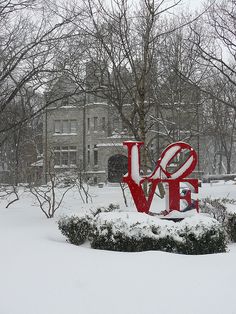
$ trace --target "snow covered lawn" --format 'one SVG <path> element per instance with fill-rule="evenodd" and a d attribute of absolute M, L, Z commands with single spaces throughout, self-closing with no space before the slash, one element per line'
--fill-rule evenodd
<path fill-rule="evenodd" d="M 78 247 L 67 243 L 57 228 L 57 217 L 48 221 L 33 203 L 31 196 L 23 193 L 22 199 L 7 209 L 1 204 L 0 217 L 0 314 L 158 314 L 236 314 L 235 292 L 236 288 L 236 245 L 230 245 L 228 253 L 202 256 L 187 256 L 161 252 L 124 253 L 95 250 L 90 248 L 87 244 Z M 200 191 L 200 196 L 207 196 L 236 198 L 236 185 L 221 182 L 211 185 L 205 183 Z M 102 189 L 92 189 L 94 206 L 101 203 L 107 205 L 111 202 L 122 203 L 121 190 L 117 187 L 106 187 Z M 82 206 L 78 196 L 74 190 L 63 204 L 64 209 L 58 212 L 58 216 L 63 212 L 78 212 Z M 152 207 L 163 207 L 163 202 L 158 201 Z"/>

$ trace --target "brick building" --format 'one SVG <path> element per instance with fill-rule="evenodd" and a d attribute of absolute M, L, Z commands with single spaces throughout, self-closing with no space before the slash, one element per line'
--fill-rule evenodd
<path fill-rule="evenodd" d="M 50 95 L 66 95 L 62 99 L 55 102 L 47 107 L 44 117 L 44 130 L 43 135 L 45 163 L 44 170 L 46 173 L 46 165 L 50 163 L 56 172 L 81 171 L 86 174 L 87 178 L 90 182 L 95 184 L 99 182 L 118 182 L 127 168 L 127 161 L 126 152 L 122 145 L 122 141 L 132 138 L 124 127 L 120 118 L 114 107 L 106 102 L 98 96 L 81 94 L 74 96 L 66 96 L 71 85 L 63 80 L 63 82 L 59 82 L 47 97 L 53 97 Z"/>
<path fill-rule="evenodd" d="M 53 87 L 47 97 L 51 101 L 55 96 L 60 99 L 56 101 L 52 101 L 52 105 L 49 105 L 45 113 L 43 141 L 44 143 L 44 172 L 46 172 L 46 165 L 50 164 L 56 172 L 81 171 L 86 174 L 87 178 L 90 182 L 95 184 L 99 182 L 119 182 L 121 177 L 127 170 L 127 165 L 126 148 L 123 148 L 122 141 L 134 139 L 123 124 L 117 110 L 98 93 L 73 93 L 73 85 L 67 78 L 61 78 Z M 199 134 L 198 130 L 199 126 L 195 125 L 198 121 L 196 117 L 196 105 L 200 98 L 193 93 L 190 98 L 189 94 L 182 103 L 174 101 L 172 104 L 165 96 L 171 94 L 163 89 L 164 98 L 160 100 L 162 111 L 162 121 L 170 121 L 170 125 L 166 124 L 164 130 L 161 123 L 147 121 L 151 126 L 147 138 L 149 145 L 149 157 L 154 163 L 150 162 L 150 168 L 154 167 L 159 156 L 163 149 L 172 141 L 177 141 L 187 137 L 190 132 Z M 196 149 L 200 147 L 199 142 L 199 135 L 189 136 L 191 145 Z M 157 110 L 157 107 L 154 103 L 150 108 L 150 114 L 148 117 L 154 116 L 160 119 L 160 114 Z M 123 106 L 127 112 L 127 116 L 132 111 L 129 104 Z M 169 138 L 164 132 L 169 127 Z M 193 91 L 195 90 L 188 87 L 187 90 Z M 187 103 L 190 109 L 188 110 Z"/>

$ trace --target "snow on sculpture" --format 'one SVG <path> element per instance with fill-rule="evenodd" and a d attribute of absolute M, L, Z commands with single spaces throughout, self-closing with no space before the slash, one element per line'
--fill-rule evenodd
<path fill-rule="evenodd" d="M 191 179 L 186 177 L 192 173 L 197 163 L 197 155 L 194 149 L 189 144 L 182 142 L 177 142 L 169 145 L 162 153 L 160 158 L 157 162 L 155 169 L 150 175 L 144 176 L 140 176 L 140 149 L 144 142 L 126 141 L 122 144 L 128 148 L 128 173 L 123 178 L 123 182 L 127 183 L 128 185 L 138 211 L 148 213 L 150 208 L 157 185 L 161 182 L 165 184 L 167 197 L 167 204 L 166 212 L 170 212 L 174 210 L 180 211 L 180 201 L 185 200 L 190 207 L 191 203 L 191 192 L 198 193 L 198 179 Z M 181 166 L 173 173 L 168 172 L 168 167 L 173 159 L 180 153 L 186 151 L 188 152 L 188 156 Z M 180 183 L 184 183 L 188 185 L 190 189 L 182 196 L 180 192 Z M 146 197 L 142 187 L 142 184 L 146 181 L 150 183 L 148 196 Z M 198 212 L 198 201 L 195 201 L 195 207 Z"/>

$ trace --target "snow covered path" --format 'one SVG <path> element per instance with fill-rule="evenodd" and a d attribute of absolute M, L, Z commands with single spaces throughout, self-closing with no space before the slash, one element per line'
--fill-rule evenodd
<path fill-rule="evenodd" d="M 31 205 L 31 201 L 25 197 L 8 209 L 0 207 L 0 314 L 155 314 L 236 314 L 236 302 L 235 298 L 236 280 L 236 245 L 231 245 L 229 253 L 200 256 L 188 256 L 159 252 L 125 253 L 94 250 L 85 245 L 79 247 L 67 244 L 57 228 L 56 219 L 47 220 L 37 208 Z"/>

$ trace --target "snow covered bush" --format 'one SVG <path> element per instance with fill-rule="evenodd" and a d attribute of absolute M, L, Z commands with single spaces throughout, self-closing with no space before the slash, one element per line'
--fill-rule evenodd
<path fill-rule="evenodd" d="M 116 211 L 120 209 L 120 206 L 119 205 L 114 203 L 110 203 L 108 207 L 103 206 L 96 208 L 96 209 L 93 213 L 94 217 L 95 216 L 103 212 L 111 212 Z"/>
<path fill-rule="evenodd" d="M 233 215 L 233 213 L 229 213 L 229 215 L 227 225 L 227 230 L 229 237 L 229 238 L 232 242 L 236 242 L 236 216 L 235 212 Z"/>
<path fill-rule="evenodd" d="M 201 199 L 200 202 L 200 206 L 201 212 L 209 214 L 211 216 L 221 223 L 224 223 L 227 219 L 227 203 L 231 203 L 235 201 L 230 199 L 224 198 L 220 198 L 214 199 L 207 197 L 208 198 Z"/>
<path fill-rule="evenodd" d="M 90 223 L 92 219 L 93 216 L 89 215 L 81 215 L 77 216 L 70 216 L 62 217 L 58 222 L 58 227 L 59 229 L 62 233 L 67 238 L 68 242 L 73 243 L 71 244 L 79 245 L 84 243 L 88 237 L 89 232 L 90 228 Z"/>
<path fill-rule="evenodd" d="M 145 214 L 134 212 L 113 212 L 118 209 L 111 206 L 107 207 L 100 207 L 96 213 L 92 215 L 85 214 L 77 216 L 64 217 L 59 220 L 58 225 L 63 235 L 67 237 L 68 242 L 78 245 L 84 243 L 88 238 L 93 248 L 117 251 L 132 252 L 155 250 L 186 254 L 206 254 L 222 252 L 226 252 L 226 238 L 225 233 L 220 223 L 216 219 L 199 214 L 189 217 L 178 223 L 171 221 L 164 220 Z"/>
<path fill-rule="evenodd" d="M 211 216 L 221 223 L 228 236 L 229 240 L 236 242 L 236 200 L 232 199 L 224 198 L 219 198 L 215 199 L 209 198 L 205 198 L 200 201 L 200 204 L 201 212 L 209 214 Z"/>
<path fill-rule="evenodd" d="M 56 177 L 57 183 L 57 188 L 66 188 L 70 186 L 74 186 L 75 184 L 76 178 L 76 174 L 74 172 L 66 171 L 68 172 L 58 173 Z"/>
<path fill-rule="evenodd" d="M 101 213 L 95 217 L 92 225 L 90 239 L 92 248 L 120 251 L 133 252 L 152 250 L 159 250 L 169 252 L 188 254 L 205 254 L 221 252 L 226 252 L 226 241 L 225 234 L 219 222 L 212 218 L 199 215 L 189 218 L 184 219 L 182 222 L 176 223 L 149 216 L 145 214 L 137 213 Z"/>
<path fill-rule="evenodd" d="M 99 207 L 94 210 L 91 210 L 91 214 L 82 214 L 75 216 L 76 215 L 62 217 L 58 222 L 58 227 L 62 234 L 67 237 L 68 242 L 77 245 L 83 244 L 89 237 L 89 234 L 91 227 L 92 222 L 94 217 L 100 213 L 105 212 L 110 212 L 115 211 L 119 209 L 119 205 L 111 203 L 108 207 Z"/>
<path fill-rule="evenodd" d="M 183 240 L 180 245 L 178 249 L 179 253 L 188 254 L 192 254 L 196 255 L 201 254 L 210 254 L 224 252 L 226 251 L 227 243 L 226 234 L 222 226 L 218 221 L 213 218 L 198 214 L 194 216 L 186 218 L 182 221 L 181 221 L 177 227 L 177 233 Z"/>

